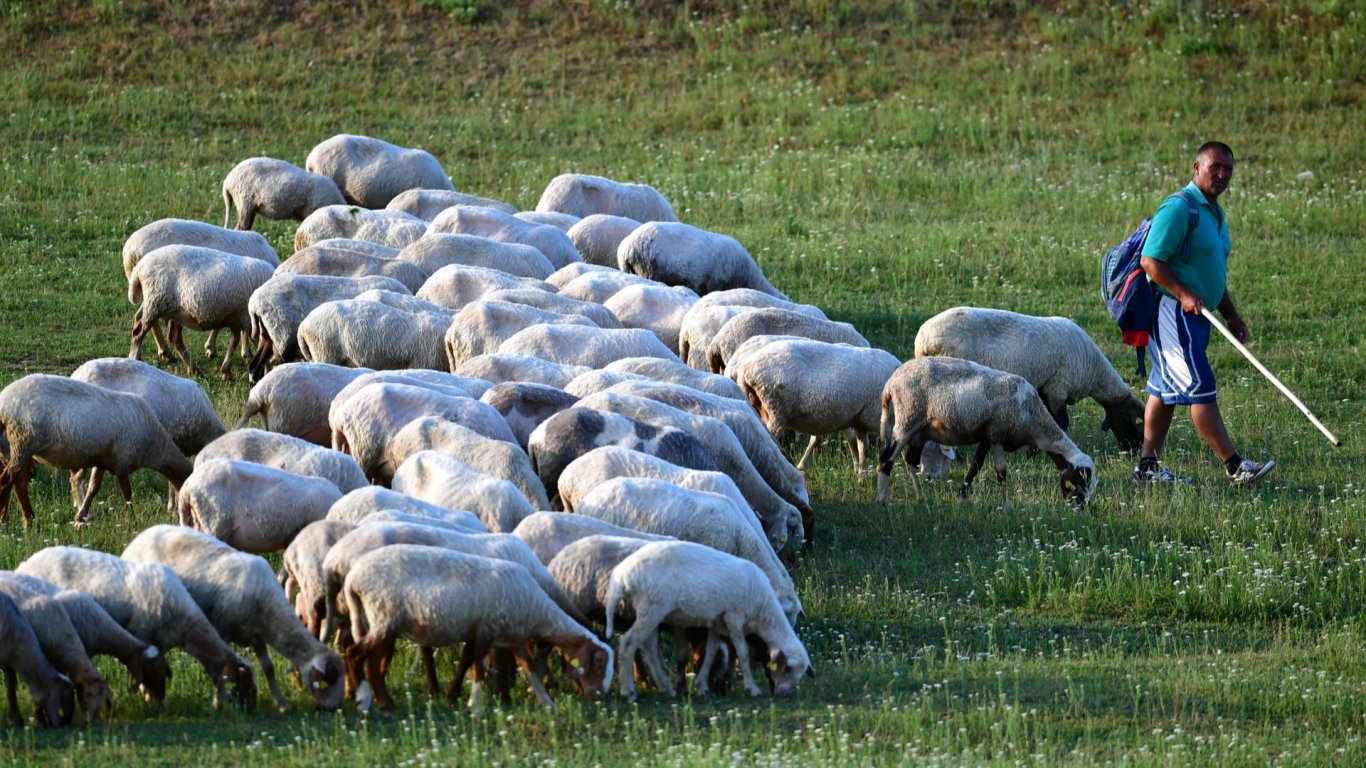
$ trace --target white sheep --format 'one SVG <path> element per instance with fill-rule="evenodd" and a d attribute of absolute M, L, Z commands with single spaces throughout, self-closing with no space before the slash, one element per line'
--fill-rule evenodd
<path fill-rule="evenodd" d="M 500 352 L 478 355 L 465 361 L 454 371 L 458 375 L 480 378 L 496 384 L 508 382 L 521 382 L 541 384 L 561 389 L 575 377 L 591 369 L 584 365 L 562 364 L 539 357 L 520 354 L 508 354 Z"/>
<path fill-rule="evenodd" d="M 517 212 L 516 207 L 501 201 L 446 189 L 409 189 L 397 195 L 385 206 L 387 210 L 400 211 L 410 214 L 429 222 L 447 208 L 457 205 L 479 206 L 495 209 L 511 215 Z"/>
<path fill-rule="evenodd" d="M 457 423 L 437 417 L 428 416 L 412 420 L 396 433 L 386 449 L 388 464 L 397 467 L 410 456 L 422 450 L 434 450 L 458 459 L 477 471 L 506 480 L 514 484 L 534 509 L 550 509 L 545 487 L 532 469 L 527 453 L 516 444 L 489 438 Z"/>
<path fill-rule="evenodd" d="M 655 381 L 682 385 L 717 396 L 744 401 L 745 396 L 736 383 L 724 376 L 699 370 L 684 363 L 665 359 L 644 357 L 645 358 L 625 358 L 611 363 L 603 369 L 612 372 L 621 372 L 639 375 Z"/>
<path fill-rule="evenodd" d="M 496 290 L 483 295 L 480 300 L 491 301 L 499 301 L 529 306 L 565 315 L 578 315 L 588 318 L 601 328 L 619 328 L 623 327 L 619 319 L 603 305 L 571 298 L 547 291 L 530 288 L 510 288 Z"/>
<path fill-rule="evenodd" d="M 420 298 L 451 310 L 457 310 L 491 292 L 507 289 L 534 289 L 548 292 L 554 289 L 546 282 L 526 277 L 521 277 L 499 270 L 459 264 L 451 264 L 440 268 L 430 275 L 416 295 Z"/>
<path fill-rule="evenodd" d="M 593 621 L 606 623 L 605 607 L 611 572 L 624 560 L 654 540 L 663 540 L 662 537 L 649 539 L 632 536 L 620 536 L 593 534 L 567 543 L 545 566 L 564 591 L 579 612 Z M 565 517 L 582 517 L 577 515 L 565 515 Z"/>
<path fill-rule="evenodd" d="M 767 308 L 774 307 L 791 309 L 822 319 L 828 319 L 822 310 L 813 305 L 796 303 L 762 291 L 750 288 L 737 288 L 707 293 L 700 298 L 694 308 L 698 310 L 719 306 L 758 308 Z"/>
<path fill-rule="evenodd" d="M 441 268 L 453 264 L 494 269 L 514 275 L 543 280 L 555 270 L 539 249 L 529 245 L 496 241 L 492 239 L 471 234 L 429 233 L 422 238 L 404 248 L 396 258 L 415 265 L 429 275 Z"/>
<path fill-rule="evenodd" d="M 679 335 L 682 319 L 699 297 L 691 289 L 681 286 L 673 286 L 639 284 L 626 287 L 614 294 L 604 302 L 604 306 L 618 317 L 624 327 L 631 328 L 644 328 L 654 333 L 667 348 L 676 353 L 679 348 Z"/>
<path fill-rule="evenodd" d="M 581 218 L 596 214 L 604 214 L 630 218 L 642 222 L 658 221 L 673 222 L 678 221 L 667 199 L 655 188 L 644 184 L 620 182 L 594 175 L 567 173 L 555 177 L 547 186 L 537 203 L 536 210 L 566 213 Z"/>
<path fill-rule="evenodd" d="M 481 299 L 465 305 L 446 326 L 444 340 L 444 357 L 449 370 L 457 370 L 466 361 L 479 355 L 497 352 L 500 345 L 520 331 L 537 324 L 569 324 L 597 328 L 590 318 L 576 314 L 564 314 L 523 304 Z"/>
<path fill-rule="evenodd" d="M 411 455 L 395 470 L 392 483 L 394 490 L 448 509 L 467 510 L 479 516 L 491 532 L 511 532 L 522 519 L 536 511 L 512 482 L 476 471 L 457 459 L 428 449 Z"/>
<path fill-rule="evenodd" d="M 149 468 L 167 477 L 173 493 L 186 480 L 193 468 L 146 400 L 140 396 L 118 392 L 61 376 L 30 374 L 0 390 L 0 432 L 9 448 L 0 476 L 0 523 L 6 519 L 11 488 L 16 494 L 26 526 L 34 520 L 28 489 L 35 459 L 56 468 L 72 471 L 94 468 L 84 497 L 75 500 L 77 524 L 89 523 L 91 504 L 106 472 L 115 475 L 126 502 L 131 498 L 130 474 L 138 469 Z"/>
<path fill-rule="evenodd" d="M 630 218 L 605 214 L 592 214 L 584 217 L 567 230 L 567 235 L 586 263 L 617 269 L 617 252 L 620 242 L 641 225 L 640 221 Z"/>
<path fill-rule="evenodd" d="M 412 295 L 379 289 L 373 289 L 362 292 L 355 297 L 356 300 L 373 301 L 414 314 L 423 314 L 445 319 L 446 323 L 455 316 L 455 311 Z"/>
<path fill-rule="evenodd" d="M 635 612 L 635 622 L 622 638 L 617 652 L 621 661 L 620 690 L 627 699 L 635 700 L 635 689 L 628 670 L 637 653 L 644 649 L 646 664 L 658 687 L 669 696 L 675 695 L 658 653 L 658 628 L 662 623 L 675 627 L 707 627 L 710 631 L 706 656 L 697 676 L 699 694 L 703 694 L 720 636 L 725 636 L 734 646 L 747 692 L 756 696 L 762 693 L 753 680 L 747 637 L 755 634 L 768 646 L 768 665 L 777 697 L 788 697 L 802 677 L 813 675 L 808 654 L 784 614 L 767 576 L 753 563 L 693 542 L 654 542 L 630 556 L 611 572 L 606 606 L 608 638 L 615 632 L 613 618 L 624 600 Z"/>
<path fill-rule="evenodd" d="M 615 537 L 632 538 L 645 541 L 667 540 L 669 537 L 655 535 L 615 525 L 595 518 L 579 515 L 545 511 L 539 511 L 522 520 L 511 533 L 526 543 L 538 560 L 548 565 L 564 548 L 581 539 L 598 535 Z"/>
<path fill-rule="evenodd" d="M 355 523 L 329 519 L 311 522 L 298 532 L 283 552 L 278 580 L 284 596 L 294 607 L 295 613 L 306 630 L 315 638 L 321 637 L 322 623 L 325 612 L 324 600 L 325 592 L 322 565 L 327 553 L 336 542 L 357 527 Z"/>
<path fill-rule="evenodd" d="M 303 220 L 315 210 L 323 206 L 345 204 L 345 199 L 331 178 L 307 171 L 289 162 L 267 157 L 253 157 L 239 162 L 225 177 L 222 184 L 222 194 L 225 206 L 224 228 L 231 226 L 233 207 L 238 209 L 237 230 L 251 230 L 257 214 L 269 219 L 286 219 Z"/>
<path fill-rule="evenodd" d="M 604 390 L 624 381 L 652 381 L 643 375 L 603 369 L 592 369 L 574 378 L 566 386 L 564 391 L 579 398 Z"/>
<path fill-rule="evenodd" d="M 1097 481 L 1095 463 L 1077 448 L 1055 422 L 1032 385 L 1021 377 L 965 360 L 946 357 L 916 358 L 900 366 L 886 383 L 882 397 L 881 435 L 884 446 L 878 468 L 878 496 L 881 503 L 887 501 L 893 463 L 900 454 L 910 468 L 912 457 L 919 457 L 926 440 L 949 446 L 978 444 L 959 494 L 965 496 L 988 453 L 992 453 L 1005 504 L 1008 508 L 1005 453 L 1029 444 L 1047 454 L 1060 471 L 1060 486 L 1065 497 L 1082 506 L 1093 496 Z M 919 485 L 912 471 L 912 479 L 919 497 Z"/>
<path fill-rule="evenodd" d="M 366 681 L 357 692 L 358 701 L 368 704 L 372 690 L 376 706 L 386 710 L 394 707 L 382 677 L 396 638 L 404 634 L 430 647 L 466 643 L 460 667 L 448 693 L 448 700 L 457 696 L 466 668 L 474 667 L 471 708 L 480 707 L 483 667 L 478 663 L 494 647 L 511 649 L 523 666 L 539 702 L 547 705 L 551 702 L 533 671 L 526 650 L 529 641 L 541 640 L 554 644 L 566 658 L 566 668 L 587 698 L 601 700 L 612 680 L 612 649 L 554 605 L 525 569 L 515 564 L 429 547 L 398 545 L 379 549 L 355 562 L 343 587 L 356 643 L 347 652 L 348 679 Z"/>
<path fill-rule="evenodd" d="M 557 387 L 545 384 L 521 381 L 510 381 L 496 384 L 480 396 L 480 400 L 497 410 L 505 419 L 521 447 L 525 450 L 532 432 L 545 420 L 557 413 L 574 405 L 579 398 Z"/>
<path fill-rule="evenodd" d="M 113 709 L 113 694 L 107 681 L 91 660 L 69 616 L 59 604 L 43 591 L 34 589 L 27 582 L 32 578 L 8 571 L 0 571 L 0 594 L 13 600 L 37 638 L 43 655 L 58 670 L 66 675 L 75 687 L 79 706 L 87 722 L 92 722 Z"/>
<path fill-rule="evenodd" d="M 179 517 L 182 525 L 191 525 L 241 551 L 258 554 L 282 550 L 302 528 L 315 520 L 324 519 L 331 505 L 343 495 L 330 480 L 295 473 L 262 464 L 219 458 L 199 464 L 181 489 L 179 500 Z"/>
<path fill-rule="evenodd" d="M 529 223 L 556 227 L 567 234 L 570 229 L 581 220 L 581 217 L 563 213 L 542 211 L 523 211 L 513 214 L 516 218 Z"/>
<path fill-rule="evenodd" d="M 368 240 L 343 237 L 336 237 L 319 240 L 309 245 L 307 249 L 317 249 L 322 251 L 345 252 L 351 252 L 373 257 L 394 259 L 401 252 L 400 248 L 392 247 Z"/>
<path fill-rule="evenodd" d="M 391 278 L 371 276 L 357 278 L 326 276 L 282 274 L 274 276 L 252 294 L 247 308 L 251 319 L 251 336 L 258 344 L 249 365 L 250 381 L 259 382 L 266 372 L 267 365 L 294 362 L 299 354 L 297 335 L 298 326 L 312 309 L 324 302 L 352 298 L 365 291 L 376 289 L 408 293 L 403 284 Z"/>
<path fill-rule="evenodd" d="M 375 210 L 349 205 L 330 205 L 315 210 L 296 229 L 293 242 L 294 250 L 298 252 L 327 239 L 348 238 L 376 243 L 391 248 L 401 249 L 421 238 L 429 229 L 428 223 L 416 217 L 397 211 Z"/>
<path fill-rule="evenodd" d="M 614 262 L 610 266 L 590 263 L 583 261 L 571 263 L 559 268 L 547 278 L 546 282 L 554 286 L 556 290 L 562 290 L 564 286 L 581 276 L 590 272 L 619 272 Z"/>
<path fill-rule="evenodd" d="M 869 343 L 851 324 L 819 319 L 795 310 L 782 308 L 762 308 L 740 314 L 726 322 L 713 339 L 707 353 L 708 368 L 714 373 L 722 373 L 730 356 L 741 343 L 753 336 L 767 334 L 794 335 L 834 343 L 844 343 L 860 347 L 869 347 Z"/>
<path fill-rule="evenodd" d="M 206 446 L 195 458 L 196 468 L 209 460 L 224 458 L 266 465 L 297 474 L 321 478 L 332 482 L 342 494 L 369 485 L 362 470 L 350 455 L 289 435 L 251 428 L 242 428 L 226 433 Z"/>
<path fill-rule="evenodd" d="M 314 638 L 297 619 L 291 606 L 281 591 L 275 574 L 265 559 L 257 555 L 240 552 L 211 536 L 179 526 L 155 525 L 141 531 L 124 549 L 120 556 L 129 562 L 162 564 L 173 570 L 219 635 L 228 642 L 253 648 L 264 676 L 279 709 L 286 712 L 291 709 L 276 680 L 268 646 L 289 660 L 319 709 L 328 711 L 336 709 L 344 692 L 341 659 Z"/>
<path fill-rule="evenodd" d="M 1002 310 L 971 307 L 959 307 L 944 311 L 923 323 L 915 338 L 916 357 L 936 355 L 961 358 L 1021 376 L 1033 386 L 1063 431 L 1069 426 L 1068 406 L 1090 397 L 1102 406 L 1106 415 L 1101 428 L 1112 431 L 1121 451 L 1135 451 L 1142 445 L 1144 408 L 1092 338 L 1073 321 L 1064 317 L 1036 317 Z"/>
<path fill-rule="evenodd" d="M 664 284 L 640 276 L 613 269 L 604 268 L 585 271 L 562 285 L 558 290 L 559 295 L 575 299 L 604 305 L 608 299 L 628 286 L 637 285 L 662 285 Z"/>
<path fill-rule="evenodd" d="M 388 277 L 400 282 L 411 293 L 420 289 L 428 277 L 428 273 L 416 264 L 398 259 L 396 255 L 370 253 L 351 247 L 340 247 L 326 243 L 357 242 L 350 240 L 328 240 L 323 243 L 302 247 L 282 263 L 276 270 L 278 274 L 314 275 L 357 278 L 371 276 Z"/>
<path fill-rule="evenodd" d="M 557 227 L 523 221 L 515 216 L 490 208 L 457 205 L 445 209 L 431 223 L 430 232 L 475 235 L 503 242 L 527 245 L 538 248 L 555 269 L 582 260 L 566 234 Z"/>
<path fill-rule="evenodd" d="M 603 446 L 592 450 L 571 461 L 560 474 L 556 488 L 565 511 L 573 512 L 581 500 L 598 487 L 617 477 L 640 477 L 664 480 L 683 488 L 708 492 L 728 498 L 740 509 L 749 512 L 749 504 L 731 478 L 720 472 L 687 468 L 653 455 L 618 446 Z M 767 536 L 757 518 L 751 512 L 746 520 L 760 536 Z"/>
<path fill-rule="evenodd" d="M 8 717 L 15 728 L 22 727 L 24 722 L 19 712 L 17 700 L 17 679 L 22 678 L 30 690 L 40 723 L 55 726 L 66 726 L 75 714 L 75 707 L 72 683 L 67 677 L 56 670 L 45 657 L 35 634 L 16 603 L 6 595 L 0 594 L 0 667 L 3 671 L 8 690 Z"/>
<path fill-rule="evenodd" d="M 313 309 L 299 325 L 297 336 L 301 356 L 307 361 L 329 363 L 380 370 L 419 368 L 446 370 L 445 334 L 451 318 L 437 315 L 410 312 L 376 301 L 353 299 L 327 302 Z"/>
<path fill-rule="evenodd" d="M 214 706 L 219 706 L 233 688 L 237 699 L 247 711 L 254 711 L 256 696 L 254 671 L 250 663 L 238 656 L 218 634 L 174 572 L 164 565 L 130 562 L 111 554 L 71 546 L 54 546 L 35 552 L 16 568 L 17 572 L 45 580 L 61 588 L 78 590 L 94 598 L 109 615 L 132 634 L 164 651 L 181 647 L 199 662 L 215 687 Z"/>
<path fill-rule="evenodd" d="M 274 267 L 264 261 L 199 246 L 167 245 L 146 255 L 134 268 L 128 279 L 128 300 L 134 304 L 141 304 L 132 327 L 129 357 L 139 359 L 143 340 L 162 318 L 172 320 L 181 326 L 195 330 L 230 329 L 232 337 L 219 370 L 224 380 L 230 377 L 234 353 L 243 335 L 252 329 L 247 305 L 253 293 L 272 276 Z M 196 371 L 179 333 L 171 335 L 172 344 L 187 369 Z"/>
<path fill-rule="evenodd" d="M 329 509 L 327 519 L 339 522 L 359 524 L 382 513 L 398 513 L 438 523 L 443 527 L 452 527 L 469 532 L 489 532 L 488 528 L 477 514 L 468 511 L 447 508 L 421 500 L 400 492 L 378 486 L 369 486 L 346 494 Z"/>
<path fill-rule="evenodd" d="M 331 404 L 331 408 L 339 408 L 353 395 L 369 384 L 383 382 L 404 384 L 428 389 L 446 396 L 461 397 L 478 397 L 492 386 L 489 382 L 479 378 L 459 376 L 441 371 L 425 369 L 408 369 L 395 371 L 372 371 L 357 377 L 340 390 L 334 397 Z"/>
<path fill-rule="evenodd" d="M 500 354 L 532 356 L 565 365 L 601 368 L 616 360 L 629 357 L 655 357 L 678 361 L 677 356 L 652 331 L 641 329 L 604 329 L 583 325 L 558 323 L 533 325 L 518 332 L 501 343 L 496 351 Z"/>
<path fill-rule="evenodd" d="M 765 277 L 761 268 L 744 247 L 735 238 L 676 222 L 649 222 L 636 229 L 618 247 L 618 265 L 621 270 L 671 285 L 687 286 L 700 295 L 735 288 L 751 288 L 786 299 Z"/>
<path fill-rule="evenodd" d="M 333 399 L 349 382 L 370 371 L 327 364 L 299 362 L 282 364 L 271 370 L 252 386 L 242 413 L 234 428 L 243 429 L 258 415 L 267 430 L 297 437 L 319 445 L 330 446 L 331 432 L 327 420 L 328 410 Z"/>
<path fill-rule="evenodd" d="M 679 355 L 692 367 L 707 371 L 706 354 L 714 337 L 730 318 L 754 309 L 770 307 L 784 308 L 810 315 L 818 319 L 828 319 L 818 307 L 785 301 L 753 289 L 733 289 L 708 294 L 700 298 L 684 315 L 679 328 Z"/>
<path fill-rule="evenodd" d="M 430 153 L 421 149 L 401 147 L 382 140 L 364 136 L 340 134 L 331 137 L 316 145 L 307 156 L 305 166 L 308 170 L 331 178 L 349 202 L 372 209 L 383 208 L 402 192 L 413 189 L 454 191 L 454 186 L 438 160 Z"/>

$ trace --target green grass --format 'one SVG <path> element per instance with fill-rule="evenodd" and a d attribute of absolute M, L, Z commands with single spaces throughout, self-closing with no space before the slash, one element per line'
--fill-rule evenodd
<path fill-rule="evenodd" d="M 1209 137 L 1230 142 L 1240 161 L 1225 204 L 1235 242 L 1229 281 L 1255 337 L 1250 348 L 1346 442 L 1336 451 L 1227 344 L 1212 344 L 1225 417 L 1244 455 L 1276 457 L 1280 467 L 1255 489 L 1232 491 L 1182 413 L 1172 430 L 1167 460 L 1193 483 L 1145 492 L 1126 481 L 1133 459 L 1116 455 L 1094 403 L 1074 407 L 1072 436 L 1100 467 L 1099 498 L 1083 513 L 1061 504 L 1049 463 L 1022 453 L 1010 457 L 1013 508 L 1002 511 L 994 480 L 982 479 L 963 503 L 943 484 L 917 504 L 903 474 L 884 508 L 838 450 L 822 453 L 808 479 L 821 528 L 795 576 L 809 616 L 798 627 L 820 675 L 780 702 L 733 693 L 710 700 L 588 706 L 559 694 L 554 712 L 535 711 L 526 696 L 478 716 L 427 699 L 413 654 L 397 657 L 390 683 L 404 703 L 398 717 L 212 712 L 203 674 L 179 654 L 167 712 L 153 712 L 121 691 L 113 722 L 81 729 L 0 729 L 0 760 L 7 764 L 390 764 L 611 765 L 648 759 L 665 765 L 1112 762 L 1135 764 L 1357 764 L 1365 759 L 1366 512 L 1360 473 L 1365 299 L 1359 250 L 1366 223 L 1365 11 L 1355 2 L 1135 3 L 831 0 L 690 3 L 520 0 L 473 3 L 6 3 L 0 23 L 6 63 L 0 70 L 0 383 L 34 372 L 67 373 L 89 358 L 125 354 L 132 311 L 118 259 L 123 240 L 140 225 L 169 216 L 221 222 L 220 180 L 238 160 L 263 153 L 301 164 L 311 146 L 338 132 L 364 133 L 433 151 L 461 190 L 531 208 L 552 176 L 571 170 L 656 185 L 685 221 L 739 238 L 782 290 L 858 327 L 874 343 L 908 358 L 919 323 L 948 306 L 970 304 L 1073 317 L 1099 341 L 1121 373 L 1132 367 L 1095 295 L 1096 258 L 1189 177 L 1192 150 Z M 118 552 L 139 529 L 164 519 L 159 478 L 137 476 L 132 509 L 104 489 L 95 526 L 73 530 L 64 477 L 42 470 L 32 486 L 38 524 L 0 527 L 0 567 L 9 568 L 40 547 L 69 542 Z M 226 422 L 236 420 L 248 388 L 239 380 L 204 382 Z M 257 228 L 288 255 L 294 223 L 261 221 Z"/>

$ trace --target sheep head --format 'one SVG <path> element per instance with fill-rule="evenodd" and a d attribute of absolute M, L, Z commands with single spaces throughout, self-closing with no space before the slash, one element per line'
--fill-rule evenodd
<path fill-rule="evenodd" d="M 809 657 L 800 645 L 787 649 L 777 648 L 769 655 L 768 674 L 772 683 L 774 696 L 778 698 L 787 698 L 794 690 L 803 677 L 814 677 Z"/>
<path fill-rule="evenodd" d="M 256 708 L 257 688 L 252 666 L 245 660 L 233 655 L 221 667 L 215 682 L 217 688 L 213 704 L 216 709 L 224 700 L 235 699 L 240 707 L 249 714 L 254 713 Z"/>
<path fill-rule="evenodd" d="M 1143 439 L 1144 407 L 1136 398 L 1130 397 L 1118 403 L 1104 405 L 1106 414 L 1101 426 L 1102 431 L 1112 431 L 1122 453 L 1132 453 L 1141 448 Z"/>
<path fill-rule="evenodd" d="M 35 710 L 35 718 L 40 724 L 60 727 L 68 725 L 74 717 L 76 707 L 74 686 L 69 678 L 59 673 L 51 685 L 40 693 L 36 690 L 33 691 Z M 12 680 L 10 691 L 15 690 Z"/>
<path fill-rule="evenodd" d="M 569 676 L 577 682 L 582 697 L 595 701 L 603 700 L 612 681 L 613 653 L 610 646 L 595 638 L 589 637 L 560 647 Z"/>
<path fill-rule="evenodd" d="M 334 711 L 339 707 L 345 691 L 341 660 L 336 654 L 329 651 L 316 657 L 310 661 L 301 676 L 315 702 L 315 708 L 321 711 Z"/>
<path fill-rule="evenodd" d="M 134 681 L 133 690 L 142 692 L 146 698 L 160 706 L 164 704 L 167 680 L 171 677 L 171 671 L 165 656 L 154 646 L 148 646 L 142 653 L 129 661 L 127 666 Z"/>
<path fill-rule="evenodd" d="M 1097 479 L 1094 466 L 1081 466 L 1069 464 L 1062 470 L 1060 477 L 1060 487 L 1064 497 L 1075 504 L 1080 508 L 1084 508 L 1093 496 L 1097 483 Z"/>

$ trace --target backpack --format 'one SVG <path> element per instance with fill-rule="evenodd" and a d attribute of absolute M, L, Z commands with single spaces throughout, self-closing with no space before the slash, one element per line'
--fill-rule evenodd
<path fill-rule="evenodd" d="M 1137 363 L 1136 373 L 1142 379 L 1146 379 L 1145 352 L 1158 301 L 1156 288 L 1149 282 L 1141 265 L 1141 253 L 1151 225 L 1151 218 L 1144 218 L 1134 232 L 1123 242 L 1109 249 L 1101 260 L 1101 296 L 1112 318 L 1120 328 L 1122 343 L 1135 348 Z M 1188 208 L 1188 223 L 1182 249 L 1182 260 L 1189 259 L 1190 237 L 1199 221 L 1199 207 L 1193 196 L 1184 189 L 1170 196 L 1183 200 Z"/>

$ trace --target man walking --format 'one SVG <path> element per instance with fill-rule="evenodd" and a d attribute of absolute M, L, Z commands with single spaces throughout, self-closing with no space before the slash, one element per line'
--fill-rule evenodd
<path fill-rule="evenodd" d="M 1189 215 L 1187 202 L 1174 194 L 1154 214 L 1140 265 L 1158 289 L 1158 309 L 1148 342 L 1153 367 L 1145 389 L 1150 394 L 1145 407 L 1144 438 L 1140 462 L 1134 476 L 1144 482 L 1174 483 L 1175 475 L 1158 461 L 1177 405 L 1189 405 L 1194 428 L 1225 465 L 1230 482 L 1244 486 L 1260 479 L 1274 466 L 1274 461 L 1258 462 L 1242 458 L 1235 449 L 1223 421 L 1216 398 L 1215 378 L 1205 355 L 1212 325 L 1200 312 L 1206 306 L 1216 306 L 1234 336 L 1244 343 L 1251 337 L 1249 329 L 1239 315 L 1226 286 L 1226 262 L 1231 247 L 1225 213 L 1216 200 L 1226 190 L 1234 171 L 1233 151 L 1222 142 L 1207 142 L 1196 151 L 1192 180 L 1182 192 L 1198 206 L 1198 220 L 1186 243 Z"/>

